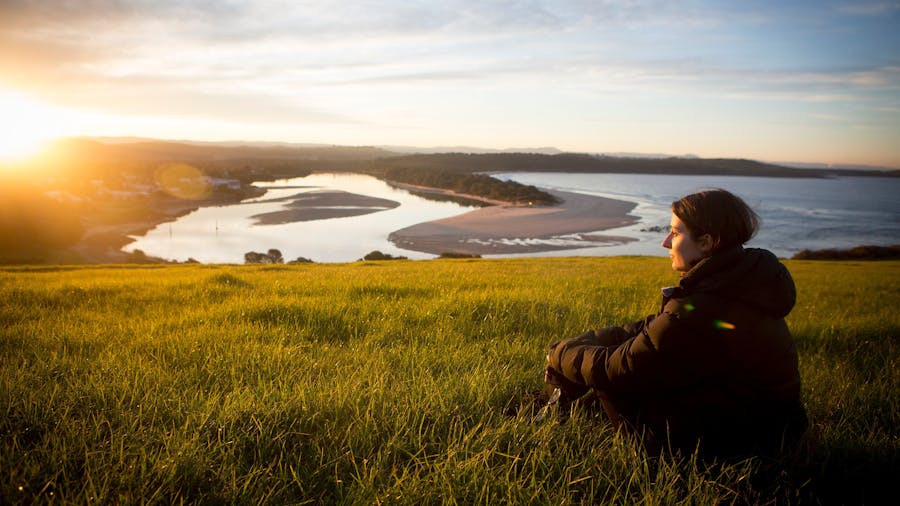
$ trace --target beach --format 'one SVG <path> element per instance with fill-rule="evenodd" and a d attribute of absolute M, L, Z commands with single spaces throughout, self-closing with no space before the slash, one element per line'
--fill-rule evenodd
<path fill-rule="evenodd" d="M 624 243 L 636 240 L 630 237 L 604 234 L 600 232 L 637 223 L 639 218 L 629 214 L 637 204 L 619 200 L 562 191 L 549 191 L 562 202 L 557 206 L 494 205 L 449 218 L 416 224 L 393 232 L 389 236 L 389 240 L 399 248 L 432 254 L 455 253 L 478 255 L 532 253 Z"/>

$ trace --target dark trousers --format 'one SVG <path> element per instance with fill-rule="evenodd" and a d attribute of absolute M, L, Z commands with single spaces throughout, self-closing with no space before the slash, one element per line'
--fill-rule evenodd
<path fill-rule="evenodd" d="M 775 456 L 785 452 L 796 450 L 808 426 L 808 421 L 805 411 L 799 404 L 770 403 L 765 405 L 751 404 L 755 407 L 737 412 L 715 409 L 693 410 L 689 413 L 667 413 L 652 405 L 641 405 L 596 389 L 593 394 L 599 401 L 611 424 L 616 430 L 634 437 L 639 440 L 648 454 L 657 455 L 665 451 L 673 453 L 690 454 L 699 449 L 701 456 L 715 458 L 740 458 L 755 455 Z"/>

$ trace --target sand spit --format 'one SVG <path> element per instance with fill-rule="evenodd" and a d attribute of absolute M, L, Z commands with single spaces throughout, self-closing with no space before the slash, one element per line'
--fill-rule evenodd
<path fill-rule="evenodd" d="M 396 201 L 352 193 L 339 190 L 324 190 L 302 193 L 294 196 L 281 199 L 289 201 L 285 209 L 255 215 L 251 217 L 260 225 L 269 225 L 337 218 L 358 216 L 395 208 L 401 205 Z"/>
<path fill-rule="evenodd" d="M 434 254 L 453 252 L 478 255 L 532 253 L 565 249 L 575 249 L 607 244 L 619 244 L 635 240 L 628 237 L 601 234 L 597 232 L 629 225 L 638 221 L 637 217 L 629 214 L 637 204 L 607 198 L 567 192 L 549 191 L 563 202 L 556 206 L 533 206 L 497 205 L 476 210 L 454 217 L 418 224 L 391 233 L 389 239 L 400 248 Z"/>

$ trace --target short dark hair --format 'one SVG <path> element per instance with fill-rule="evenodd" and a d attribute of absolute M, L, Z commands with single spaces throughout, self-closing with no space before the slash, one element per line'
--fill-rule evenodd
<path fill-rule="evenodd" d="M 741 198 L 725 190 L 716 188 L 687 195 L 672 203 L 672 211 L 684 224 L 695 240 L 708 233 L 713 241 L 712 252 L 746 244 L 759 230 L 760 218 Z"/>

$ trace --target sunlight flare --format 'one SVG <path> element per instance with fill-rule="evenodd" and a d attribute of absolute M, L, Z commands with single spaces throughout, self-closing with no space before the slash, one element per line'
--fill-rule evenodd
<path fill-rule="evenodd" d="M 154 178 L 158 186 L 167 193 L 177 198 L 195 200 L 206 198 L 211 192 L 209 178 L 199 169 L 191 165 L 180 163 L 170 163 L 162 165 L 155 171 Z"/>
<path fill-rule="evenodd" d="M 67 120 L 63 112 L 48 105 L 36 101 L 21 93 L 12 90 L 0 89 L 0 107 L 7 124 L 4 134 L 0 138 L 0 161 L 7 162 L 21 161 L 36 155 L 53 139 L 65 135 L 64 128 Z"/>

